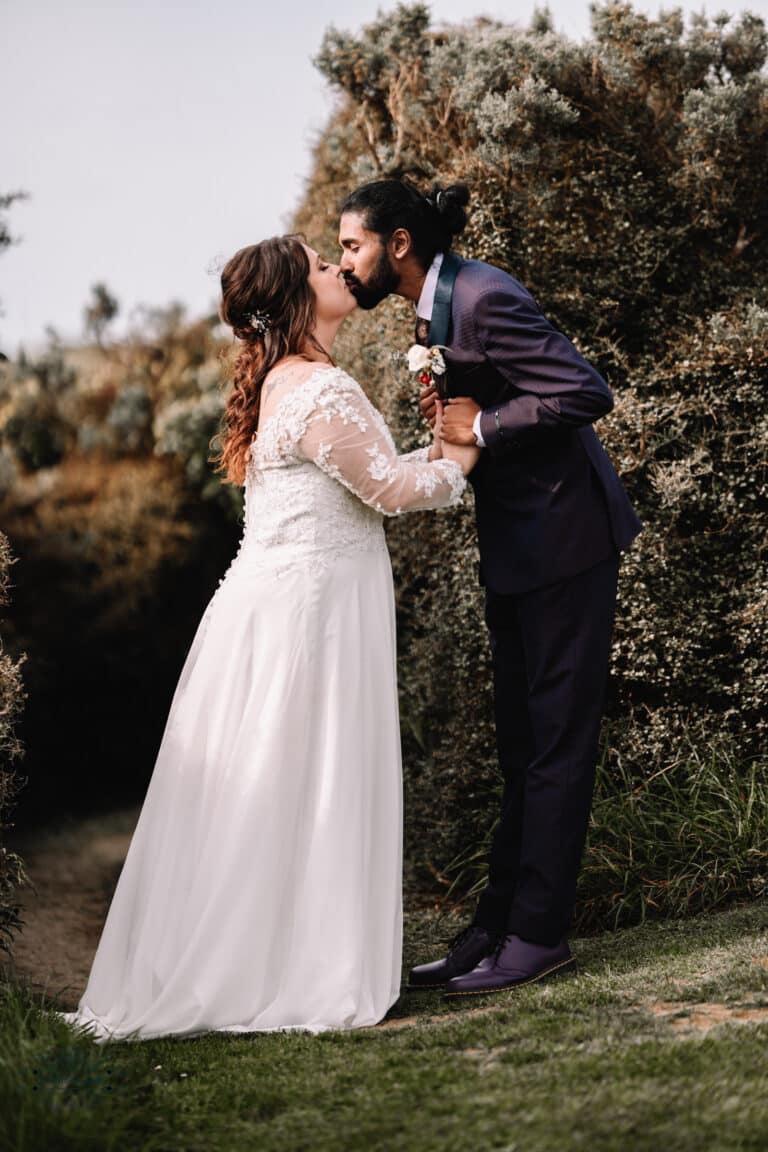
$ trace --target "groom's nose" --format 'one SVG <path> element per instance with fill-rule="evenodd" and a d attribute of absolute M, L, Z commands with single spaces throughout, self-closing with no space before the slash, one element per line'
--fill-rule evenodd
<path fill-rule="evenodd" d="M 339 265 L 341 272 L 344 273 L 350 270 L 354 267 L 354 263 L 349 254 L 348 251 L 344 250 Z"/>

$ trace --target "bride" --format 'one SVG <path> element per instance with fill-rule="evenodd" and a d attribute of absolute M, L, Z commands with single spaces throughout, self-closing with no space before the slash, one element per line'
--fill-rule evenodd
<path fill-rule="evenodd" d="M 99 1041 L 206 1033 L 349 1029 L 379 1022 L 400 994 L 402 907 L 401 897 L 402 801 L 392 578 L 382 516 L 457 504 L 480 450 L 441 445 L 439 423 L 431 447 L 398 457 L 389 429 L 355 380 L 334 365 L 331 352 L 337 329 L 357 304 L 336 266 L 327 264 L 297 236 L 283 236 L 241 249 L 223 269 L 221 315 L 240 342 L 218 465 L 228 481 L 245 486 L 245 525 L 239 551 L 202 617 L 180 677 L 153 773 L 78 1009 L 61 1015 Z"/>

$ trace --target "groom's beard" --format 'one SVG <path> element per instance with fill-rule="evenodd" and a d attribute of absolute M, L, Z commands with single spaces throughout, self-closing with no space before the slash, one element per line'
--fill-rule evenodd
<path fill-rule="evenodd" d="M 347 282 L 360 307 L 365 310 L 370 310 L 374 308 L 386 297 L 397 289 L 399 282 L 399 277 L 391 265 L 387 251 L 383 249 L 368 279 L 365 283 L 350 275 L 346 277 Z"/>

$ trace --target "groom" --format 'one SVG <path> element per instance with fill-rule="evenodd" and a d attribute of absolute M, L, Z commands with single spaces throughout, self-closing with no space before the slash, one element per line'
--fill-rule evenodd
<path fill-rule="evenodd" d="M 498 992 L 576 970 L 566 937 L 574 905 L 577 875 L 589 818 L 615 604 L 619 556 L 640 530 L 640 523 L 591 424 L 614 407 L 609 386 L 566 337 L 550 324 L 523 286 L 500 268 L 451 254 L 452 239 L 466 225 L 466 186 L 434 187 L 427 197 L 403 180 L 381 180 L 357 188 L 343 204 L 340 223 L 341 269 L 362 308 L 372 308 L 392 292 L 415 302 L 417 340 L 446 347 L 444 440 L 482 446 L 481 458 L 469 478 L 474 487 L 485 611 L 493 662 L 496 735 L 504 787 L 499 821 L 492 841 L 488 879 L 471 924 L 455 938 L 445 958 L 411 969 L 411 988 L 443 987 L 449 997 Z M 421 394 L 421 409 L 431 423 L 435 415 L 435 393 L 430 387 Z"/>

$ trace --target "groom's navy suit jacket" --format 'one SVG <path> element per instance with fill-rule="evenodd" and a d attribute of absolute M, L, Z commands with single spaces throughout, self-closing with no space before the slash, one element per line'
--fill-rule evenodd
<path fill-rule="evenodd" d="M 484 409 L 480 424 L 486 446 L 470 478 L 475 494 L 482 581 L 493 592 L 518 594 L 564 580 L 595 565 L 628 545 L 642 527 L 619 479 L 591 424 L 613 409 L 613 396 L 602 376 L 544 316 L 527 290 L 510 275 L 491 265 L 450 255 L 443 259 L 428 343 L 446 345 L 446 394 L 472 396 Z"/>

